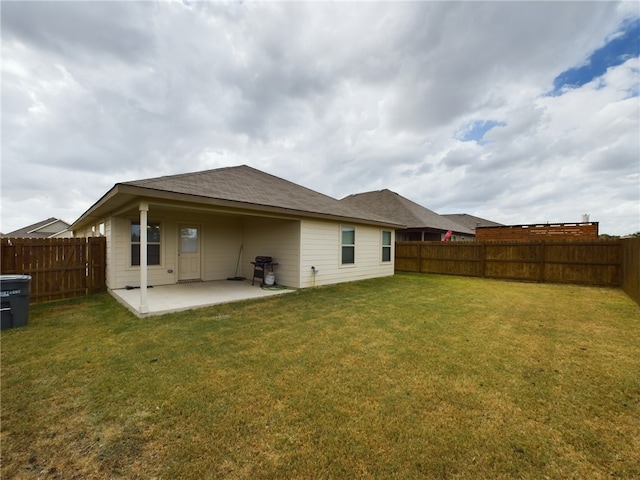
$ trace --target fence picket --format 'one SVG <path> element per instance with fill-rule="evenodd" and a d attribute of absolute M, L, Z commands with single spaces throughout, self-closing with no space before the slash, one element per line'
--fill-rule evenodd
<path fill-rule="evenodd" d="M 620 240 L 578 241 L 537 241 L 486 242 L 397 242 L 396 247 L 396 270 L 428 273 L 449 274 L 536 282 L 575 283 L 608 286 L 621 286 L 622 257 Z M 415 250 L 420 252 L 416 259 Z"/>
<path fill-rule="evenodd" d="M 1 253 L 0 274 L 20 274 L 31 275 L 30 292 L 30 300 L 34 303 L 86 295 L 105 290 L 106 253 L 106 240 L 103 236 L 94 238 L 44 239 L 2 238 L 0 243 Z"/>

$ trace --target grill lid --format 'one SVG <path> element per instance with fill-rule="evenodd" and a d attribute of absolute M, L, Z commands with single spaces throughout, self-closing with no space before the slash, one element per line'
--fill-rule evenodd
<path fill-rule="evenodd" d="M 268 264 L 273 262 L 271 261 L 273 261 L 271 256 L 256 256 L 255 261 L 255 263 L 260 264 Z"/>

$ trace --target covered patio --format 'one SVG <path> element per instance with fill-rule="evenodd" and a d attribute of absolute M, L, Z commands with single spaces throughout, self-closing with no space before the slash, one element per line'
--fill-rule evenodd
<path fill-rule="evenodd" d="M 149 287 L 146 292 L 147 311 L 143 313 L 141 309 L 141 292 L 140 288 L 128 289 L 117 289 L 109 291 L 117 300 L 139 317 L 144 317 L 164 314 L 219 304 L 282 294 L 295 291 L 295 290 L 277 286 L 261 288 L 256 280 L 256 285 L 252 286 L 250 280 L 233 281 L 225 280 L 215 281 L 187 283 Z"/>

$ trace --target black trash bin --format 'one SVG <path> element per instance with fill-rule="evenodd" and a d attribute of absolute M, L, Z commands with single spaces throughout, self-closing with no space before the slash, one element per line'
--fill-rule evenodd
<path fill-rule="evenodd" d="M 2 330 L 9 328 L 25 326 L 27 324 L 30 295 L 30 286 L 31 276 L 27 275 L 0 275 L 0 311 L 1 315 L 0 326 Z"/>

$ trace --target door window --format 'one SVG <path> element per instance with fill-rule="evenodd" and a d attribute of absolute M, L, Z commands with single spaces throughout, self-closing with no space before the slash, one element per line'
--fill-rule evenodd
<path fill-rule="evenodd" d="M 184 227 L 181 230 L 180 249 L 181 253 L 198 253 L 198 228 Z"/>

